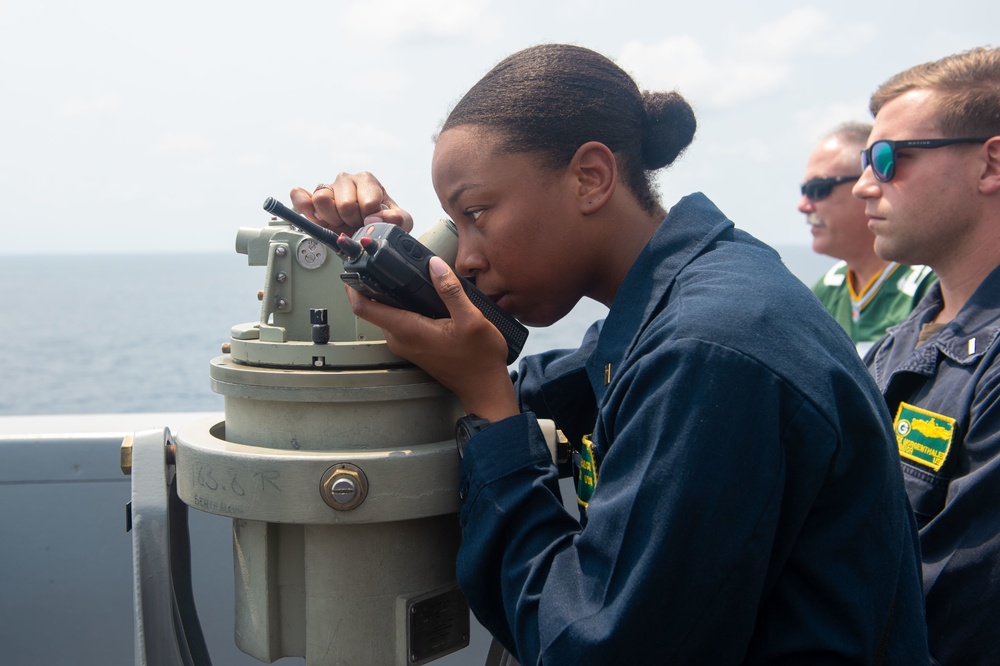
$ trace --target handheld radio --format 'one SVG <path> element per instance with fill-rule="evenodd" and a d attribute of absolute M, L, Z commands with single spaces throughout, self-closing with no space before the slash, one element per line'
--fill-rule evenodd
<path fill-rule="evenodd" d="M 333 232 L 314 223 L 270 196 L 263 205 L 264 209 L 294 225 L 333 249 L 344 260 L 344 271 L 340 277 L 345 283 L 371 299 L 432 318 L 446 318 L 451 316 L 432 283 L 429 272 L 429 260 L 435 254 L 398 226 L 386 223 L 365 224 L 351 237 Z M 470 281 L 456 274 L 467 296 L 480 311 L 504 336 L 508 347 L 507 365 L 511 363 L 519 356 L 529 331 L 486 296 Z"/>

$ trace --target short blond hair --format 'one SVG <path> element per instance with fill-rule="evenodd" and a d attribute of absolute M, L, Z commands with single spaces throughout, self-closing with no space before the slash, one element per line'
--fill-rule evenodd
<path fill-rule="evenodd" d="M 869 108 L 874 117 L 886 103 L 912 90 L 928 89 L 938 93 L 935 115 L 938 127 L 946 137 L 990 137 L 1000 135 L 1000 49 L 989 47 L 979 47 L 910 68 L 892 77 L 880 86 L 871 97 Z"/>

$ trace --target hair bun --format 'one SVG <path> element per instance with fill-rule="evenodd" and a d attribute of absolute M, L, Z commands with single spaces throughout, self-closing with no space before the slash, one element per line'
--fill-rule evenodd
<path fill-rule="evenodd" d="M 644 112 L 642 145 L 643 165 L 647 170 L 655 170 L 671 164 L 692 142 L 697 128 L 697 122 L 692 107 L 677 91 L 665 92 L 646 92 L 642 94 Z"/>
<path fill-rule="evenodd" d="M 646 212 L 659 214 L 660 208 L 651 173 L 671 164 L 692 141 L 696 127 L 693 109 L 677 92 L 643 93 L 632 77 L 606 56 L 582 47 L 562 44 L 544 44 L 527 48 L 509 56 L 495 66 L 466 93 L 448 115 L 441 132 L 460 126 L 480 126 L 496 131 L 499 143 L 494 149 L 507 153 L 530 153 L 547 169 L 553 172 L 566 166 L 580 147 L 590 141 L 602 142 L 615 155 L 621 180 Z"/>

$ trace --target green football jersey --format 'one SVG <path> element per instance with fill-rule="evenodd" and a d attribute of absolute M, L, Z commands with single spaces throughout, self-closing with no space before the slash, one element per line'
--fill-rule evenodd
<path fill-rule="evenodd" d="M 857 294 L 847 277 L 848 269 L 845 261 L 839 261 L 813 286 L 812 290 L 831 314 L 846 330 L 855 343 L 871 343 L 882 337 L 886 329 L 903 321 L 924 295 L 937 276 L 928 266 L 907 266 L 891 262 Z"/>

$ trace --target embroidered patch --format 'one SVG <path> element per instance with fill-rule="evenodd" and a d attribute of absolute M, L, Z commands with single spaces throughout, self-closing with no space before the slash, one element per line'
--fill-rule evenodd
<path fill-rule="evenodd" d="M 934 413 L 906 403 L 901 403 L 894 422 L 894 427 L 900 456 L 936 471 L 941 470 L 949 451 L 953 436 L 955 420 L 947 416 Z"/>
<path fill-rule="evenodd" d="M 586 509 L 596 487 L 597 479 L 597 472 L 594 458 L 592 441 L 589 434 L 582 437 L 582 443 L 578 468 L 577 493 L 578 503 Z"/>

